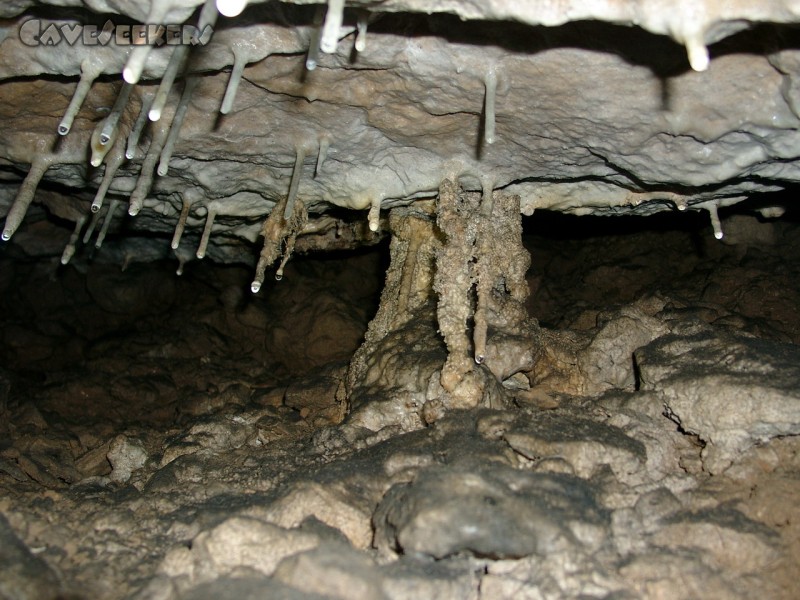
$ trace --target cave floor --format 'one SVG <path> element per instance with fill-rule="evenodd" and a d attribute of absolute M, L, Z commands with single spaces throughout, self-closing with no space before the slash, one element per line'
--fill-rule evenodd
<path fill-rule="evenodd" d="M 613 330 L 624 339 L 631 314 L 664 329 L 637 354 L 633 386 L 612 381 L 588 394 L 527 386 L 519 377 L 504 383 L 516 400 L 510 409 L 455 411 L 426 429 L 369 431 L 348 425 L 340 390 L 348 364 L 377 306 L 385 260 L 379 251 L 289 262 L 284 281 L 268 283 L 256 297 L 248 293 L 251 269 L 190 263 L 180 279 L 167 263 L 120 266 L 77 258 L 75 267 L 55 268 L 55 258 L 23 256 L 10 245 L 0 256 L 2 343 L 0 366 L 0 598 L 550 598 L 573 597 L 722 598 L 797 598 L 800 569 L 800 400 L 800 230 L 792 218 L 768 223 L 745 215 L 726 219 L 731 244 L 719 244 L 697 220 L 652 219 L 644 226 L 536 214 L 527 224 L 525 242 L 532 255 L 528 309 L 544 327 L 596 340 Z"/>

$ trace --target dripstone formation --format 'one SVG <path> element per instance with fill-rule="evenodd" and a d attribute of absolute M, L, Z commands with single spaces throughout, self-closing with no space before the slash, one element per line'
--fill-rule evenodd
<path fill-rule="evenodd" d="M 800 557 L 800 494 L 799 240 L 794 195 L 800 181 L 800 3 L 701 0 L 366 1 L 135 0 L 18 0 L 0 5 L 0 193 L 0 598 L 256 599 L 745 598 L 796 598 Z"/>

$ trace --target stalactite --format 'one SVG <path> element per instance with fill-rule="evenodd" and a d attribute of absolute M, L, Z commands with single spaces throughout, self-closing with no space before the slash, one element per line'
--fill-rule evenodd
<path fill-rule="evenodd" d="M 107 162 L 104 174 L 91 206 L 91 211 L 95 213 L 99 211 L 104 201 L 105 196 L 110 186 L 117 171 L 126 158 L 123 149 L 124 145 L 120 139 L 117 139 L 110 153 L 110 157 Z M 93 159 L 92 166 L 97 166 Z"/>
<path fill-rule="evenodd" d="M 233 65 L 220 110 L 221 114 L 228 114 L 232 109 L 242 76 L 244 70 L 247 64 L 248 54 L 238 46 L 233 46 L 232 51 L 234 58 Z"/>
<path fill-rule="evenodd" d="M 99 76 L 102 71 L 102 64 L 97 60 L 93 58 L 87 58 L 81 64 L 81 75 L 77 86 L 70 103 L 58 127 L 58 134 L 64 136 L 68 134 L 74 121 L 95 79 Z"/>
<path fill-rule="evenodd" d="M 495 140 L 495 102 L 497 83 L 497 77 L 496 70 L 492 67 L 487 73 L 485 79 L 484 129 L 484 141 L 488 144 L 493 144 Z"/>
<path fill-rule="evenodd" d="M 110 112 L 95 128 L 92 134 L 90 143 L 91 153 L 90 163 L 94 167 L 99 167 L 112 147 L 118 148 L 117 140 L 119 132 L 120 119 L 128 102 L 133 86 L 130 84 L 124 83 Z M 119 145 L 119 151 L 121 155 L 122 150 L 121 145 Z"/>
<path fill-rule="evenodd" d="M 75 227 L 63 251 L 60 261 L 62 265 L 68 264 L 75 252 L 77 242 L 80 236 L 80 233 L 87 219 L 87 215 L 81 215 L 76 222 Z"/>
<path fill-rule="evenodd" d="M 275 262 L 281 254 L 281 244 L 288 238 L 284 255 L 284 259 L 276 275 L 276 279 L 281 280 L 283 273 L 283 269 L 293 250 L 297 236 L 301 234 L 308 221 L 308 215 L 304 204 L 301 199 L 296 201 L 293 210 L 288 219 L 284 217 L 285 213 L 285 208 L 288 204 L 288 197 L 276 204 L 262 226 L 262 233 L 264 240 L 251 289 L 252 293 L 256 293 L 261 289 L 265 276 L 266 269 Z"/>
<path fill-rule="evenodd" d="M 365 51 L 366 47 L 366 40 L 368 23 L 369 13 L 363 12 L 359 14 L 357 22 L 357 31 L 355 43 L 355 50 L 360 53 Z"/>
<path fill-rule="evenodd" d="M 154 99 L 152 94 L 142 98 L 142 103 L 138 117 L 128 137 L 126 150 L 125 154 L 127 159 L 131 159 L 135 158 L 136 152 L 141 134 L 147 122 L 149 109 Z"/>
<path fill-rule="evenodd" d="M 182 208 L 174 232 L 173 238 L 171 242 L 171 247 L 174 251 L 179 247 L 180 241 L 183 234 L 191 206 L 191 203 L 188 199 L 184 198 L 182 202 Z"/>
<path fill-rule="evenodd" d="M 99 222 L 102 214 L 98 211 L 93 213 L 92 218 L 82 240 L 83 244 L 88 244 Z"/>
<path fill-rule="evenodd" d="M 322 135 L 319 140 L 319 147 L 317 159 L 315 167 L 315 172 L 314 177 L 316 178 L 321 172 L 329 150 L 330 144 L 330 138 L 326 135 Z"/>
<path fill-rule="evenodd" d="M 312 71 L 316 68 L 319 60 L 320 40 L 322 33 L 322 25 L 325 14 L 325 8 L 321 5 L 316 10 L 312 26 L 308 52 L 305 64 L 307 70 Z"/>
<path fill-rule="evenodd" d="M 153 102 L 148 114 L 149 119 L 154 122 L 160 119 L 176 77 L 184 69 L 191 46 L 185 45 L 179 45 L 173 52 L 161 80 Z M 217 8 L 215 0 L 206 0 L 200 12 L 197 27 L 200 32 L 204 31 L 207 26 L 213 26 L 217 18 Z"/>
<path fill-rule="evenodd" d="M 2 239 L 7 242 L 13 235 L 22 222 L 33 199 L 38 185 L 46 171 L 54 161 L 53 155 L 41 153 L 36 155 L 28 173 L 21 185 L 10 210 L 7 215 L 6 220 L 2 234 Z"/>
<path fill-rule="evenodd" d="M 343 19 L 344 4 L 344 0 L 328 0 L 328 8 L 322 28 L 320 40 L 320 48 L 324 53 L 329 54 L 335 53 L 337 48 L 340 31 Z"/>
<path fill-rule="evenodd" d="M 95 248 L 100 249 L 103 243 L 120 202 L 118 199 L 113 199 L 110 204 L 95 244 Z"/>
<path fill-rule="evenodd" d="M 119 120 L 128 102 L 133 86 L 132 84 L 124 83 L 110 112 L 102 122 L 102 126 L 99 137 L 99 142 L 102 146 L 113 144 L 116 136 Z"/>
<path fill-rule="evenodd" d="M 161 177 L 167 174 L 169 166 L 169 161 L 171 157 L 176 143 L 179 136 L 183 121 L 189 106 L 193 92 L 199 82 L 199 77 L 192 76 L 187 79 L 178 105 L 171 125 L 169 133 L 160 155 L 160 159 L 158 167 L 158 173 Z"/>
<path fill-rule="evenodd" d="M 147 114 L 150 121 L 156 122 L 160 119 L 176 77 L 178 73 L 184 65 L 188 54 L 189 46 L 182 45 L 175 48 L 162 77 L 157 91 Z"/>
<path fill-rule="evenodd" d="M 129 215 L 134 216 L 140 211 L 144 204 L 144 201 L 150 190 L 153 180 L 155 166 L 167 137 L 169 130 L 169 125 L 161 122 L 154 125 L 154 133 L 147 153 L 142 163 L 139 177 L 130 198 Z"/>
<path fill-rule="evenodd" d="M 718 213 L 718 204 L 713 202 L 706 205 L 706 208 L 709 214 L 712 227 L 714 231 L 714 236 L 717 240 L 721 240 L 724 236 L 724 234 L 721 226 L 721 222 Z"/>
<path fill-rule="evenodd" d="M 700 72 L 707 70 L 710 63 L 710 58 L 708 50 L 703 39 L 702 32 L 688 36 L 685 42 L 689 64 L 693 70 Z"/>
<path fill-rule="evenodd" d="M 376 195 L 372 200 L 368 215 L 368 222 L 370 230 L 374 232 L 378 231 L 380 227 L 380 214 L 381 204 L 383 197 L 382 195 Z"/>
<path fill-rule="evenodd" d="M 151 44 L 133 46 L 127 62 L 123 70 L 123 78 L 126 82 L 134 84 L 138 83 L 144 68 L 147 59 L 152 48 Z M 151 7 L 146 19 L 146 23 L 151 24 L 163 24 L 167 15 L 174 3 L 174 0 L 151 0 Z"/>
<path fill-rule="evenodd" d="M 217 209 L 213 206 L 207 206 L 207 214 L 206 223 L 201 238 L 196 254 L 197 259 L 203 259 L 206 253 L 207 248 L 215 218 L 217 214 Z"/>
<path fill-rule="evenodd" d="M 306 151 L 301 147 L 296 148 L 296 158 L 291 178 L 287 201 L 284 213 L 284 219 L 288 220 L 294 212 L 294 207 L 299 187 L 300 178 L 302 173 L 302 169 Z"/>

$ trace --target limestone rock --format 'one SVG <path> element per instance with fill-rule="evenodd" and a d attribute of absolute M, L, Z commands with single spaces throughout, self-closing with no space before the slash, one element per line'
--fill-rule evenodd
<path fill-rule="evenodd" d="M 755 444 L 764 443 L 775 437 L 800 434 L 800 397 L 798 391 L 800 355 L 796 346 L 707 329 L 690 336 L 667 335 L 639 350 L 636 355 L 641 375 L 642 389 L 656 391 L 661 398 L 671 418 L 687 432 L 695 434 L 706 443 L 703 453 L 704 467 L 712 473 L 724 471 L 739 456 Z"/>
<path fill-rule="evenodd" d="M 0 598 L 11 600 L 38 600 L 48 598 L 55 598 L 61 590 L 58 576 L 47 564 L 44 560 L 35 556 L 31 551 L 15 534 L 4 515 L 0 514 L 0 582 Z"/>
<path fill-rule="evenodd" d="M 422 554 L 442 558 L 463 552 L 490 558 L 524 557 L 533 554 L 542 556 L 571 546 L 577 542 L 596 546 L 603 539 L 606 529 L 606 517 L 583 482 L 575 477 L 528 473 L 500 465 L 476 466 L 471 469 L 465 467 L 448 469 L 430 467 L 422 470 L 411 484 L 397 485 L 388 492 L 374 516 L 376 545 L 381 548 L 409 555 Z"/>

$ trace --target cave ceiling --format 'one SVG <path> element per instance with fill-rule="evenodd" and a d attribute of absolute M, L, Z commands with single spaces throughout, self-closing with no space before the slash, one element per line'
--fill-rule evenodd
<path fill-rule="evenodd" d="M 313 4 L 305 2 L 252 2 L 236 17 L 219 16 L 214 2 L 82 0 L 34 1 L 3 2 L 0 16 L 0 215 L 7 215 L 2 238 L 12 239 L 32 204 L 75 226 L 75 235 L 63 258 L 67 262 L 81 239 L 105 230 L 145 236 L 147 246 L 172 247 L 178 253 L 228 262 L 254 262 L 263 242 L 289 240 L 322 250 L 374 242 L 388 209 L 435 197 L 444 178 L 455 179 L 467 191 L 502 190 L 519 196 L 524 215 L 543 208 L 579 214 L 651 213 L 667 210 L 706 210 L 718 229 L 717 210 L 755 194 L 783 189 L 800 180 L 797 74 L 800 70 L 799 38 L 792 25 L 800 16 L 800 2 L 642 1 L 402 1 Z M 148 44 L 129 44 L 138 23 L 168 25 L 186 44 L 163 43 L 163 31 Z M 286 217 L 273 236 L 265 221 L 276 206 Z M 228 13 L 235 2 L 218 3 Z"/>

